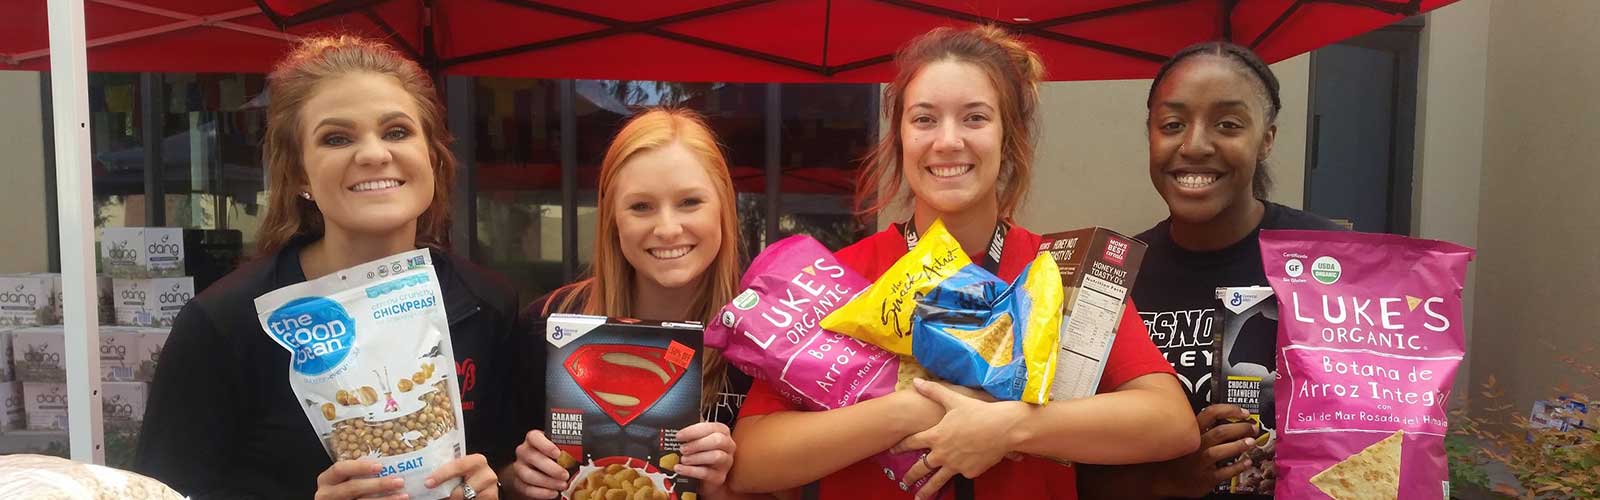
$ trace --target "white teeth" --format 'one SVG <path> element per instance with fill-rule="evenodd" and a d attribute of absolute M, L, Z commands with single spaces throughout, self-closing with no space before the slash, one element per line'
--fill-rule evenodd
<path fill-rule="evenodd" d="M 357 192 L 361 192 L 399 187 L 403 183 L 394 179 L 383 179 L 363 182 L 352 187 L 351 190 Z"/>
<path fill-rule="evenodd" d="M 959 176 L 966 173 L 974 167 L 968 163 L 963 165 L 932 167 L 928 169 L 934 176 L 943 178 Z"/>
<path fill-rule="evenodd" d="M 1208 186 L 1217 180 L 1218 175 L 1214 174 L 1190 173 L 1183 173 L 1174 177 L 1180 186 L 1187 188 L 1202 188 Z"/>
<path fill-rule="evenodd" d="M 648 252 L 656 258 L 666 260 L 675 259 L 683 256 L 689 253 L 695 247 L 691 246 L 682 246 L 666 249 L 652 249 Z"/>

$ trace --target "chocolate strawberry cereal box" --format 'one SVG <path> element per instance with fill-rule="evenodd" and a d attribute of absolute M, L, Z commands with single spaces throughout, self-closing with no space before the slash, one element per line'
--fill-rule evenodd
<path fill-rule="evenodd" d="M 1312 231 L 1262 231 L 1260 244 L 1266 276 L 1278 299 L 1277 370 L 1279 377 L 1273 388 L 1279 436 L 1276 453 L 1277 498 L 1363 500 L 1448 498 L 1448 473 L 1444 445 L 1449 397 L 1456 371 L 1464 356 L 1461 290 L 1474 250 L 1447 242 L 1414 239 L 1394 235 Z"/>
<path fill-rule="evenodd" d="M 702 328 L 698 323 L 672 323 L 556 313 L 548 319 L 546 333 L 548 345 L 546 434 L 563 452 L 559 462 L 572 473 L 573 480 L 562 494 L 563 499 L 610 498 L 619 490 L 631 498 L 690 500 L 697 496 L 698 482 L 674 473 L 681 456 L 677 431 L 700 421 Z"/>

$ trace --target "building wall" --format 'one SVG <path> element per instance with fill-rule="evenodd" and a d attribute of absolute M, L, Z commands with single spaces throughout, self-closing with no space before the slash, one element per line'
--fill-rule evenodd
<path fill-rule="evenodd" d="M 1553 397 L 1557 384 L 1568 383 L 1596 394 L 1595 382 L 1556 361 L 1560 355 L 1574 355 L 1594 365 L 1598 322 L 1592 310 L 1600 300 L 1600 209 L 1600 161 L 1595 153 L 1595 138 L 1600 137 L 1600 97 L 1600 30 L 1600 2 L 1570 0 L 1533 2 L 1497 0 L 1488 6 L 1489 26 L 1482 173 L 1477 231 L 1480 254 L 1475 266 L 1480 285 L 1475 296 L 1472 381 L 1476 386 L 1496 375 L 1517 412 L 1525 412 L 1532 400 Z"/>
<path fill-rule="evenodd" d="M 0 71 L 0 117 L 7 117 L 0 121 L 0 169 L 5 179 L 4 195 L 0 197 L 0 234 L 6 235 L 0 245 L 0 273 L 46 271 L 49 263 L 46 220 L 44 135 L 40 94 L 40 74 L 35 72 Z"/>
<path fill-rule="evenodd" d="M 1484 137 L 1489 35 L 1489 0 L 1466 0 L 1429 14 L 1421 39 L 1415 162 L 1413 217 L 1415 237 L 1450 241 L 1473 247 L 1478 246 L 1480 192 L 1483 174 Z M 1473 337 L 1475 304 L 1478 286 L 1477 265 L 1469 267 L 1467 287 L 1463 292 L 1466 335 L 1470 346 Z M 1469 395 L 1470 375 L 1457 377 L 1456 394 Z M 1461 368 L 1463 374 L 1471 373 L 1473 360 L 1470 355 Z M 1455 398 L 1454 404 L 1468 403 L 1464 398 Z"/>

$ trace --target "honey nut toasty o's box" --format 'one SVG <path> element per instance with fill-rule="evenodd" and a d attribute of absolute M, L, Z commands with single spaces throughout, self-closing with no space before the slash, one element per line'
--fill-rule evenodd
<path fill-rule="evenodd" d="M 1147 245 L 1135 239 L 1102 227 L 1090 227 L 1041 236 L 1039 251 L 1047 253 L 1054 259 L 1061 274 L 1064 297 L 1059 339 L 1060 349 L 1050 396 L 1052 400 L 1069 400 L 1095 395 L 1129 294 L 1137 277 Z"/>
<path fill-rule="evenodd" d="M 674 472 L 682 456 L 677 431 L 700 421 L 703 339 L 703 327 L 698 323 L 651 322 L 631 319 L 554 313 L 548 318 L 546 329 L 547 352 L 545 429 L 549 439 L 563 451 L 559 462 L 573 477 L 562 499 L 602 499 L 617 498 L 664 500 L 672 499 L 693 500 L 698 496 L 698 481 Z"/>

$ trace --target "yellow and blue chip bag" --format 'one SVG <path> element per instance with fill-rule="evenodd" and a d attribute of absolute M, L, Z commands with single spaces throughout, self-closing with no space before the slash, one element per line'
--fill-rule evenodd
<path fill-rule="evenodd" d="M 1057 265 L 1048 255 L 1040 254 L 1010 286 L 979 266 L 969 265 L 939 283 L 917 301 L 913 322 L 913 354 L 932 374 L 956 384 L 981 388 L 998 399 L 1022 401 L 1035 404 L 1047 403 L 1056 365 L 1063 294 Z"/>
<path fill-rule="evenodd" d="M 1047 254 L 1034 259 L 1011 286 L 973 262 L 939 220 L 935 222 L 913 248 L 861 294 L 823 319 L 821 328 L 848 335 L 902 355 L 913 355 L 932 375 L 960 385 L 982 388 L 997 398 L 1040 404 L 1047 402 L 1056 364 L 1063 297 L 1059 269 Z"/>
<path fill-rule="evenodd" d="M 915 246 L 858 296 L 823 319 L 820 325 L 822 329 L 848 335 L 902 355 L 912 355 L 912 320 L 917 298 L 926 294 L 941 282 L 973 263 L 941 222 L 936 220 Z"/>

